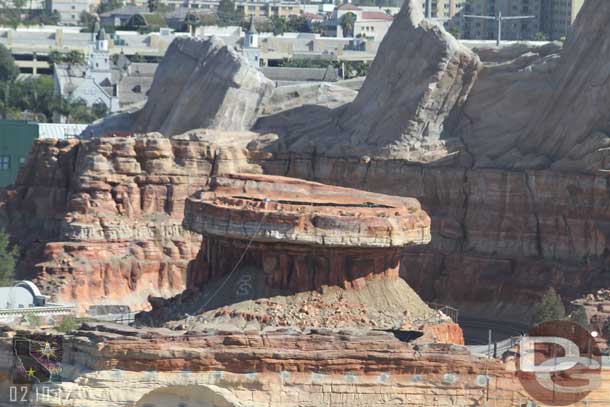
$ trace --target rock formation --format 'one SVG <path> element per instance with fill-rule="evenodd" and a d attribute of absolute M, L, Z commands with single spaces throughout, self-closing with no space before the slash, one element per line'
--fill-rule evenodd
<path fill-rule="evenodd" d="M 216 38 L 205 40 L 188 37 L 178 37 L 171 44 L 157 70 L 145 105 L 140 109 L 128 113 L 111 116 L 91 126 L 82 134 L 86 137 L 114 134 L 160 132 L 166 136 L 177 135 L 189 130 L 201 128 L 237 131 L 249 130 L 260 115 L 313 103 L 334 106 L 352 100 L 357 93 L 349 89 L 329 84 L 303 84 L 277 88 L 256 68 L 244 60 L 239 53 Z"/>
<path fill-rule="evenodd" d="M 478 57 L 438 25 L 425 19 L 421 9 L 421 1 L 406 1 L 379 48 L 377 56 L 357 97 L 339 117 L 337 126 L 344 135 L 344 142 L 353 148 L 360 147 L 368 154 L 419 161 L 430 161 L 444 156 L 455 147 L 445 145 L 458 118 L 462 107 L 476 79 L 481 65 Z M 329 154 L 335 155 L 345 148 L 340 145 L 330 149 Z"/>
<path fill-rule="evenodd" d="M 610 38 L 605 34 L 610 23 L 610 3 L 603 0 L 588 0 L 583 6 L 572 31 L 565 45 L 557 68 L 553 74 L 553 93 L 546 101 L 544 108 L 536 119 L 531 121 L 519 140 L 519 150 L 524 154 L 534 154 L 544 156 L 552 163 L 552 167 L 561 170 L 607 170 L 608 150 L 610 143 L 610 112 L 607 107 L 610 103 L 610 68 L 607 63 L 610 53 Z"/>
<path fill-rule="evenodd" d="M 187 198 L 184 223 L 186 229 L 202 234 L 204 238 L 200 252 L 190 268 L 188 287 L 192 292 L 179 296 L 179 300 L 157 306 L 145 320 L 156 323 L 185 314 L 197 317 L 198 324 L 201 320 L 238 319 L 251 329 L 279 325 L 308 327 L 313 326 L 333 327 L 372 326 L 386 329 L 426 322 L 430 325 L 447 319 L 429 309 L 398 275 L 401 249 L 407 246 L 429 243 L 429 219 L 415 200 L 336 187 L 289 178 L 246 174 L 231 174 L 212 178 L 208 188 Z"/>
<path fill-rule="evenodd" d="M 484 403 L 486 389 L 484 375 L 490 376 L 494 397 L 514 401 L 509 407 L 517 407 L 522 395 L 514 375 L 497 361 L 471 355 L 464 347 L 453 345 L 428 345 L 401 342 L 392 333 L 368 330 L 290 329 L 268 330 L 264 332 L 210 331 L 173 331 L 157 328 L 137 329 L 109 324 L 91 324 L 84 325 L 64 340 L 64 383 L 49 384 L 51 399 L 49 405 L 58 406 L 64 404 L 92 407 L 144 406 L 148 403 L 174 405 L 184 401 L 196 405 L 235 406 L 280 407 L 293 406 L 316 407 L 354 406 L 359 407 L 405 404 L 467 407 Z"/>
<path fill-rule="evenodd" d="M 200 237 L 183 230 L 182 225 L 185 198 L 203 186 L 213 171 L 233 171 L 243 169 L 232 154 L 230 144 L 222 150 L 200 136 L 187 135 L 170 140 L 153 134 L 142 138 L 99 138 L 87 141 L 70 140 L 66 141 L 48 140 L 37 141 L 13 188 L 3 191 L 2 218 L 22 249 L 21 275 L 34 278 L 44 291 L 64 303 L 77 302 L 82 307 L 92 304 L 127 304 L 136 309 L 148 306 L 147 295 L 171 296 L 185 289 L 187 263 L 194 258 L 201 243 Z"/>

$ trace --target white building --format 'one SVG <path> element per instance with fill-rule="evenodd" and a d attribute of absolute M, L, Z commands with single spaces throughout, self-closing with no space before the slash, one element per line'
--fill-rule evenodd
<path fill-rule="evenodd" d="M 247 61 L 251 64 L 259 68 L 261 64 L 260 58 L 259 41 L 259 35 L 256 29 L 253 18 L 251 16 L 249 27 L 245 34 L 242 48 L 242 52 Z"/>
<path fill-rule="evenodd" d="M 91 12 L 96 3 L 95 0 L 47 0 L 47 9 L 50 11 L 57 11 L 60 16 L 60 21 L 62 24 L 73 25 L 78 25 L 80 22 L 80 16 L 83 11 Z"/>
<path fill-rule="evenodd" d="M 111 113 L 117 112 L 120 107 L 119 103 L 118 86 L 113 82 L 110 56 L 108 50 L 108 41 L 104 28 L 91 35 L 91 50 L 87 58 L 86 66 L 66 65 L 55 65 L 54 72 L 55 93 L 72 100 L 83 99 L 89 107 L 97 104 L 104 104 Z"/>
<path fill-rule="evenodd" d="M 154 63 L 133 63 L 122 53 L 116 56 L 116 64 L 111 59 L 109 53 L 109 42 L 102 27 L 96 34 L 92 33 L 90 40 L 90 49 L 85 65 L 54 65 L 54 79 L 55 93 L 71 100 L 82 99 L 90 107 L 96 104 L 102 104 L 106 106 L 108 112 L 112 113 L 129 108 L 129 106 L 142 102 L 146 100 L 148 91 L 151 87 L 158 64 Z"/>
<path fill-rule="evenodd" d="M 343 28 L 341 22 L 344 15 L 351 13 L 355 15 L 356 19 L 354 23 L 353 37 L 364 38 L 380 42 L 386 34 L 393 21 L 392 10 L 386 10 L 382 8 L 370 7 L 360 7 L 349 4 L 345 4 L 335 8 L 332 15 L 332 18 L 327 21 L 326 32 L 330 35 L 334 35 L 339 38 L 344 38 Z"/>

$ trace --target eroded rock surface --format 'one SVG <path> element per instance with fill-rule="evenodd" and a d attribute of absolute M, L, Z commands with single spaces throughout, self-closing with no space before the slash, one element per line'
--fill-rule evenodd
<path fill-rule="evenodd" d="M 205 136 L 187 135 L 171 140 L 153 134 L 142 138 L 119 137 L 99 138 L 86 141 L 71 140 L 65 141 L 49 140 L 37 141 L 13 188 L 4 191 L 2 215 L 22 249 L 21 275 L 34 278 L 44 292 L 65 303 L 77 303 L 82 307 L 92 304 L 126 304 L 136 308 L 148 306 L 147 295 L 170 296 L 180 292 L 185 288 L 188 261 L 195 257 L 201 242 L 200 237 L 184 230 L 182 225 L 185 198 L 203 186 L 213 171 L 234 171 L 243 168 L 229 145 L 222 149 L 205 140 Z"/>
<path fill-rule="evenodd" d="M 389 329 L 400 327 L 448 322 L 449 318 L 430 309 L 399 276 L 401 248 L 429 243 L 429 218 L 414 199 L 372 193 L 290 178 L 255 174 L 228 174 L 212 177 L 209 187 L 187 198 L 184 223 L 186 229 L 202 234 L 204 242 L 189 271 L 188 291 L 169 302 L 153 303 L 153 312 L 139 319 L 152 324 L 187 317 L 181 324 L 197 323 L 209 326 L 225 322 L 247 329 L 260 329 L 267 326 L 330 327 L 373 327 Z"/>
<path fill-rule="evenodd" d="M 195 390 L 199 389 L 197 403 L 214 401 L 219 406 L 256 406 L 260 407 L 319 406 L 382 406 L 417 402 L 422 405 L 432 405 L 443 400 L 451 400 L 451 405 L 463 407 L 484 403 L 485 386 L 478 377 L 485 373 L 491 378 L 495 396 L 509 399 L 521 391 L 515 377 L 500 362 L 471 355 L 464 347 L 452 345 L 420 345 L 402 342 L 389 332 L 353 329 L 336 330 L 326 329 L 309 330 L 287 329 L 243 332 L 219 331 L 172 331 L 165 329 L 136 329 L 107 324 L 86 324 L 65 341 L 64 371 L 69 380 L 53 386 L 62 390 L 63 402 L 90 407 L 135 405 L 142 406 L 141 400 L 163 402 L 171 394 L 182 394 L 182 400 L 189 400 Z"/>

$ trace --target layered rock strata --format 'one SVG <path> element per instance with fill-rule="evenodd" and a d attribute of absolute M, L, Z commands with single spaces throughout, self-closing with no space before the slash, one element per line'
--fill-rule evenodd
<path fill-rule="evenodd" d="M 178 37 L 170 45 L 163 60 L 157 70 L 145 105 L 131 112 L 111 116 L 88 127 L 83 133 L 83 137 L 90 137 L 116 134 L 120 135 L 151 132 L 160 132 L 168 136 L 178 135 L 189 130 L 203 128 L 236 131 L 250 130 L 261 115 L 288 110 L 308 104 L 313 104 L 336 107 L 354 99 L 356 92 L 350 89 L 326 83 L 302 84 L 278 88 L 238 52 L 215 37 L 206 40 L 190 37 Z"/>
<path fill-rule="evenodd" d="M 201 136 L 191 139 L 189 135 L 171 140 L 153 134 L 143 138 L 99 138 L 88 141 L 68 140 L 43 140 L 36 143 L 14 186 L 3 192 L 2 217 L 21 249 L 20 275 L 33 278 L 43 291 L 63 303 L 77 303 L 84 308 L 91 304 L 126 304 L 136 309 L 148 306 L 147 296 L 171 296 L 185 289 L 188 262 L 194 258 L 201 243 L 201 237 L 182 229 L 185 198 L 203 186 L 213 171 L 232 170 L 233 163 L 230 145 L 221 150 Z M 222 156 L 225 160 L 222 165 L 217 163 Z"/>
<path fill-rule="evenodd" d="M 486 389 L 483 375 L 489 375 L 496 397 L 514 401 L 506 406 L 517 406 L 520 399 L 518 384 L 511 373 L 498 362 L 470 355 L 463 347 L 452 345 L 416 345 L 399 341 L 390 333 L 366 330 L 270 330 L 265 332 L 171 331 L 164 329 L 136 329 L 112 325 L 87 324 L 65 340 L 63 365 L 67 380 L 56 386 L 51 394 L 61 394 L 61 400 L 53 400 L 49 405 L 58 405 L 62 402 L 90 407 L 105 406 L 143 405 L 147 402 L 162 403 L 172 394 L 181 394 L 181 401 L 192 400 L 201 403 L 214 401 L 219 406 L 257 406 L 261 407 L 312 406 L 377 406 L 402 404 L 471 406 L 483 402 Z"/>
<path fill-rule="evenodd" d="M 202 234 L 205 241 L 189 272 L 189 289 L 203 291 L 179 296 L 182 306 L 173 308 L 173 318 L 182 314 L 195 315 L 198 323 L 226 317 L 257 321 L 261 326 L 291 325 L 298 326 L 326 326 L 339 316 L 336 326 L 365 325 L 373 323 L 375 314 L 379 317 L 374 324 L 378 327 L 393 328 L 428 319 L 431 324 L 443 319 L 442 315 L 436 316 L 399 277 L 400 250 L 406 246 L 429 243 L 429 219 L 416 200 L 335 187 L 290 178 L 245 174 L 232 174 L 213 177 L 208 188 L 187 198 L 184 225 L 187 229 Z M 151 322 L 167 319 L 163 312 L 176 305 L 176 301 L 154 310 L 148 317 Z M 364 312 L 348 313 L 342 321 L 336 306 L 343 300 L 353 309 Z M 324 314 L 325 307 L 332 311 L 333 316 Z M 201 312 L 213 310 L 202 316 Z"/>

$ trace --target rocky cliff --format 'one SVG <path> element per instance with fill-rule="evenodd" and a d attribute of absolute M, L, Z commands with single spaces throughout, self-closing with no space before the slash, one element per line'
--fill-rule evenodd
<path fill-rule="evenodd" d="M 206 40 L 189 37 L 179 37 L 172 42 L 157 70 L 145 106 L 132 112 L 110 116 L 88 127 L 82 134 L 86 137 L 105 135 L 159 132 L 167 136 L 177 135 L 192 129 L 204 128 L 237 131 L 250 130 L 258 118 L 262 115 L 313 103 L 334 107 L 352 100 L 356 94 L 354 90 L 329 84 L 301 84 L 278 88 L 257 69 L 243 58 L 241 54 L 215 37 Z"/>
<path fill-rule="evenodd" d="M 87 141 L 70 140 L 66 141 L 49 140 L 37 141 L 13 188 L 3 191 L 2 217 L 22 249 L 21 276 L 33 278 L 45 292 L 66 303 L 77 302 L 82 307 L 92 304 L 126 304 L 136 308 L 148 306 L 147 295 L 170 296 L 182 291 L 185 286 L 188 261 L 195 257 L 202 240 L 181 227 L 186 197 L 203 186 L 212 171 L 234 171 L 242 167 L 233 167 L 231 147 L 220 149 L 200 135 L 194 138 L 188 135 L 170 140 L 153 134 L 142 138 L 100 138 Z"/>
<path fill-rule="evenodd" d="M 511 401 L 506 407 L 518 407 L 522 397 L 517 379 L 499 362 L 471 355 L 464 347 L 452 345 L 418 345 L 402 342 L 389 332 L 363 330 L 297 329 L 282 329 L 263 332 L 209 331 L 172 331 L 165 329 L 137 329 L 107 324 L 87 324 L 65 339 L 63 371 L 68 380 L 58 384 L 50 384 L 52 398 L 43 405 L 58 406 L 68 404 L 91 407 L 145 406 L 150 403 L 172 406 L 184 401 L 194 405 L 277 407 L 296 406 L 357 407 L 414 404 L 420 406 L 436 405 L 466 407 L 484 402 L 486 388 L 484 375 L 490 377 L 495 397 Z"/>

